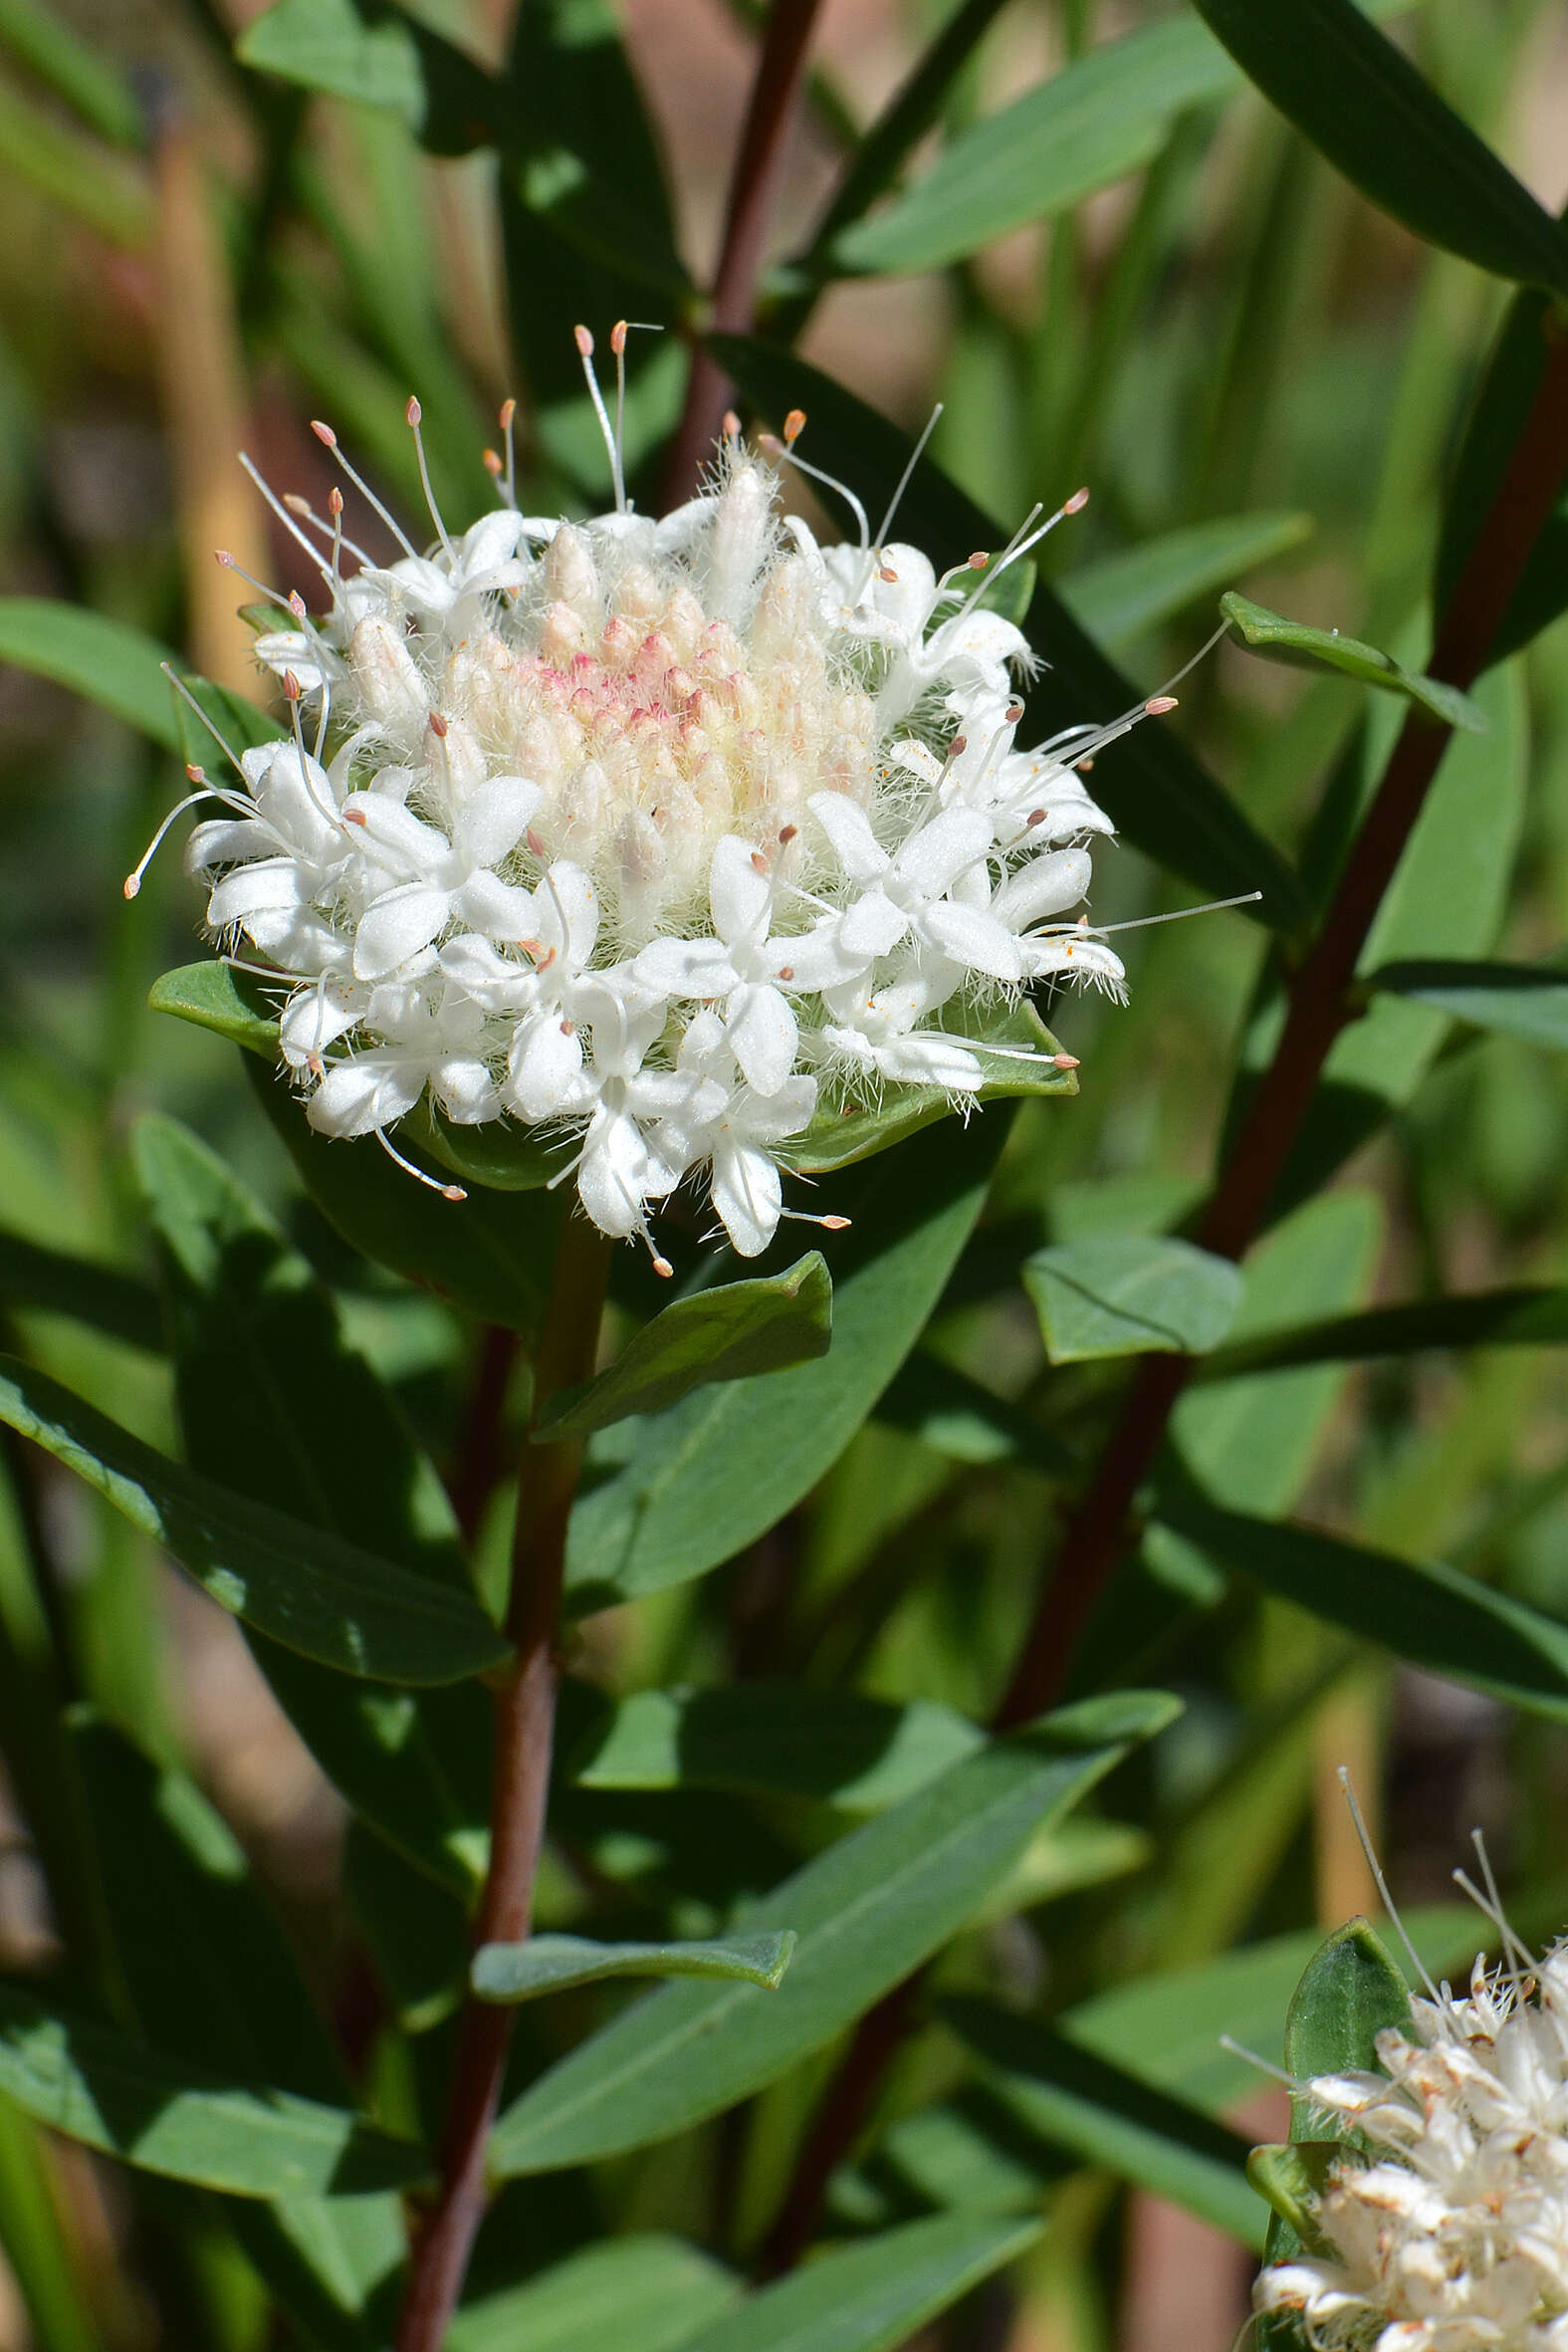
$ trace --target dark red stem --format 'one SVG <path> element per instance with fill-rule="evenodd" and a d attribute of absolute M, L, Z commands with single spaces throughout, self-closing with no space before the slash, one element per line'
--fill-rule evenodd
<path fill-rule="evenodd" d="M 1292 978 L 1285 1023 L 1271 1062 L 1255 1088 L 1201 1222 L 1198 1237 L 1206 1249 L 1238 1260 L 1255 1237 L 1297 1137 L 1335 1038 L 1357 1015 L 1351 984 L 1373 920 L 1449 744 L 1449 731 L 1412 706 L 1319 933 Z M 1143 1358 L 1093 1475 L 1070 1520 L 993 1724 L 1001 1732 L 1031 1719 L 1059 1696 L 1080 1634 L 1124 1548 L 1137 1496 L 1156 1460 L 1192 1359 L 1152 1354 Z M 1429 672 L 1463 690 L 1479 675 L 1532 548 L 1568 477 L 1568 344 L 1552 335 L 1538 391 L 1440 625 Z M 811 2241 L 826 2185 L 862 2130 L 888 2061 L 911 2026 L 918 1979 L 912 1979 L 868 2012 L 810 2127 L 764 2255 L 771 2268 L 792 2263 Z"/>
<path fill-rule="evenodd" d="M 507 1630 L 516 1654 L 497 1693 L 490 1865 L 475 1932 L 475 1944 L 523 1941 L 530 1933 L 534 1890 L 544 1832 L 559 1678 L 557 1635 L 567 1527 L 579 1470 L 580 1446 L 560 1444 L 530 1447 L 519 1503 Z M 474 2240 L 487 2203 L 486 2146 L 501 2092 L 514 2012 L 470 1998 L 463 2009 L 441 2154 L 439 2197 L 416 2233 L 395 2352 L 439 2352 L 460 2295 Z M 555 1391 L 588 1376 L 593 1367 L 610 1246 L 585 1220 L 573 1217 L 563 1226 L 549 1316 L 536 1359 L 534 1416 Z"/>
<path fill-rule="evenodd" d="M 712 296 L 710 325 L 715 332 L 749 333 L 755 322 L 756 296 L 790 131 L 798 110 L 808 48 L 821 0 L 774 0 L 759 57 L 748 111 L 733 169 L 723 241 Z M 720 433 L 732 386 L 718 364 L 700 345 L 695 351 L 683 414 L 669 450 L 660 504 L 665 511 L 691 496 Z"/>

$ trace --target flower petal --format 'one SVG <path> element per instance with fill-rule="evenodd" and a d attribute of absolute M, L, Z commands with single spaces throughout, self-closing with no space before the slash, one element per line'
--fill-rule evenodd
<path fill-rule="evenodd" d="M 760 1255 L 771 1244 L 781 1216 L 782 1184 L 778 1166 L 767 1153 L 752 1146 L 722 1146 L 715 1152 L 711 1190 L 712 1202 L 738 1255 L 749 1258 Z"/>
<path fill-rule="evenodd" d="M 390 974 L 435 939 L 449 918 L 449 896 L 446 890 L 414 880 L 379 897 L 360 919 L 354 937 L 353 970 L 359 979 L 380 979 Z"/>
<path fill-rule="evenodd" d="M 778 989 L 746 983 L 732 992 L 727 1005 L 726 1030 L 735 1058 L 749 1084 L 761 1095 L 773 1095 L 784 1084 L 793 1066 L 797 1043 L 797 1025 L 792 1009 Z"/>

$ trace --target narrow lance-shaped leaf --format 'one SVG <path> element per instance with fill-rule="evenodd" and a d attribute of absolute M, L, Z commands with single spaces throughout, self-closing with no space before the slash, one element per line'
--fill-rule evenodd
<path fill-rule="evenodd" d="M 1135 1742 L 1171 1721 L 1176 1704 L 1162 1693 L 1125 1693 L 1063 1711 L 955 1766 L 895 1809 L 850 1832 L 744 1913 L 736 1926 L 749 1934 L 791 1927 L 799 1937 L 789 1969 L 777 1994 L 740 1986 L 670 1985 L 634 2005 L 536 2080 L 501 2118 L 491 2142 L 492 2167 L 501 2177 L 551 2170 L 660 2140 L 744 2098 L 828 2041 L 965 1924 L 1022 1854 L 1031 1836 L 1083 1795 Z"/>
<path fill-rule="evenodd" d="M 139 1529 L 159 1541 L 219 1604 L 291 1648 L 349 1675 L 413 1684 L 455 1681 L 504 1660 L 508 1647 L 475 1602 L 231 1491 L 168 1460 L 34 1368 L 0 1356 L 0 1418 L 64 1463 Z"/>
<path fill-rule="evenodd" d="M 985 2278 L 1028 2248 L 1040 2234 L 1038 2221 L 999 2221 L 967 2215 L 945 2215 L 918 2222 L 830 2251 L 757 2293 L 698 2332 L 681 2352 L 891 2352 Z"/>
<path fill-rule="evenodd" d="M 1222 1566 L 1241 1571 L 1267 1590 L 1434 1673 L 1489 1691 L 1536 1714 L 1568 1722 L 1568 1629 L 1530 1606 L 1439 1562 L 1410 1562 L 1316 1529 L 1217 1510 L 1192 1496 L 1172 1491 L 1161 1495 L 1155 1509 L 1158 1519 Z"/>
<path fill-rule="evenodd" d="M 149 1352 L 160 1352 L 164 1342 L 158 1296 L 142 1279 L 121 1269 L 44 1247 L 18 1234 L 0 1231 L 0 1291 L 14 1308 L 68 1316 L 110 1336 Z"/>
<path fill-rule="evenodd" d="M 624 2352 L 633 2343 L 639 2352 L 682 2352 L 690 2336 L 741 2295 L 740 2281 L 713 2258 L 684 2241 L 664 2234 L 636 2233 L 600 2239 L 517 2285 L 467 2301 L 453 2317 L 445 2339 L 447 2352 Z"/>
<path fill-rule="evenodd" d="M 1171 2200 L 1250 2245 L 1261 2247 L 1262 2229 L 1245 2173 L 1247 2145 L 1237 2134 L 1038 2022 L 978 1999 L 960 1997 L 942 2001 L 940 2014 L 982 2062 L 982 2080 L 1027 2130 L 1138 2186 Z"/>
<path fill-rule="evenodd" d="M 1161 535 L 1073 572 L 1058 585 L 1058 593 L 1072 616 L 1099 644 L 1113 649 L 1181 614 L 1191 603 L 1245 572 L 1291 551 L 1312 535 L 1313 519 L 1305 513 L 1282 512 L 1218 518 Z"/>
<path fill-rule="evenodd" d="M 168 751 L 180 751 L 182 741 L 163 668 L 174 656 L 155 639 L 104 615 L 53 598 L 0 596 L 0 660 L 59 683 L 113 714 Z"/>
<path fill-rule="evenodd" d="M 565 1934 L 537 1935 L 520 1944 L 485 1944 L 474 1957 L 471 1973 L 472 1990 L 484 2000 L 511 2004 L 577 1985 L 619 1978 L 694 1978 L 724 1980 L 777 1990 L 784 1978 L 796 1939 L 784 1930 L 761 1936 L 662 1944 L 644 1943 L 607 1944 Z"/>
<path fill-rule="evenodd" d="M 1446 725 L 1483 733 L 1488 723 L 1483 712 L 1456 688 L 1409 670 L 1385 652 L 1359 640 L 1290 620 L 1232 591 L 1222 597 L 1220 609 L 1229 623 L 1232 640 L 1251 652 L 1289 666 L 1332 669 L 1357 682 L 1400 694 Z"/>
<path fill-rule="evenodd" d="M 1503 277 L 1568 292 L 1568 248 L 1557 225 L 1480 137 L 1449 108 L 1400 50 L 1374 27 L 1352 0 L 1272 0 L 1263 8 L 1248 0 L 1194 0 L 1200 14 L 1263 94 L 1373 202 L 1431 242 Z"/>
<path fill-rule="evenodd" d="M 1417 1352 L 1424 1349 L 1507 1346 L 1552 1346 L 1568 1344 L 1568 1289 L 1521 1288 L 1377 1307 L 1239 1341 L 1212 1355 L 1196 1372 L 1198 1383 L 1223 1380 L 1247 1372 L 1267 1372 L 1316 1363 L 1347 1363 Z"/>
<path fill-rule="evenodd" d="M 1388 963 L 1366 976 L 1366 986 L 1428 1005 L 1470 1025 L 1553 1050 L 1568 1050 L 1568 972 L 1560 966 L 1533 966 L 1496 962 L 1430 959 Z"/>
<path fill-rule="evenodd" d="M 593 1788 L 655 1789 L 688 1786 L 726 1787 L 819 1798 L 850 1811 L 874 1812 L 897 1802 L 985 1744 L 982 1731 L 950 1708 L 921 1700 L 902 1706 L 854 1692 L 819 1690 L 784 1682 L 752 1682 L 694 1692 L 646 1691 L 622 1700 L 582 1738 L 567 1766 L 576 1785 Z"/>
<path fill-rule="evenodd" d="M 1024 1262 L 1023 1284 L 1036 1307 L 1049 1360 L 1061 1363 L 1148 1351 L 1203 1353 L 1224 1338 L 1239 1302 L 1243 1279 L 1235 1265 L 1177 1238 L 1105 1235 L 1039 1250 Z"/>
<path fill-rule="evenodd" d="M 697 1387 L 773 1372 L 825 1355 L 831 1340 L 831 1281 L 820 1253 L 812 1252 L 781 1275 L 715 1287 L 673 1303 L 635 1334 L 612 1365 L 594 1380 L 555 1397 L 533 1434 L 539 1442 L 582 1436 L 631 1415 L 662 1412 Z"/>
<path fill-rule="evenodd" d="M 1304 920 L 1308 909 L 1288 861 L 1253 827 L 1172 730 L 1152 720 L 1135 728 L 1095 764 L 1094 795 L 1133 844 L 1217 897 L 1261 890 L 1261 902 L 1246 911 L 1267 926 L 1288 930 Z M 778 419 L 796 404 L 808 412 L 806 448 L 813 462 L 851 485 L 873 515 L 891 498 L 911 454 L 910 440 L 884 417 L 791 353 L 740 337 L 716 336 L 710 346 L 747 398 Z M 1024 631 L 1046 666 L 1028 691 L 1029 717 L 1023 740 L 1087 722 L 1103 723 L 1139 706 L 1146 697 L 1108 661 L 1042 580 L 1031 602 Z M 977 549 L 999 550 L 1009 536 L 928 461 L 916 468 L 899 509 L 898 530 L 941 565 Z"/>
<path fill-rule="evenodd" d="M 703 1574 L 777 1523 L 831 1467 L 918 1336 L 980 1213 L 1009 1122 L 1004 1105 L 962 1125 L 946 1119 L 895 1153 L 881 1153 L 822 1190 L 822 1205 L 852 1222 L 824 1251 L 834 1278 L 834 1345 L 818 1363 L 696 1391 L 668 1411 L 599 1435 L 590 1446 L 590 1466 L 613 1466 L 614 1474 L 578 1497 L 570 1525 L 566 1574 L 568 1607 L 579 1613 Z"/>
<path fill-rule="evenodd" d="M 304 2195 L 345 2195 L 416 2186 L 430 2176 L 424 2153 L 346 2111 L 279 2092 L 231 2084 L 99 2026 L 71 2018 L 14 1986 L 0 1987 L 0 2092 L 42 2123 L 134 2167 L 240 2197 L 295 2198 Z"/>
<path fill-rule="evenodd" d="M 282 1481 L 300 1515 L 330 1535 L 372 1543 L 379 1555 L 441 1588 L 467 1595 L 470 1576 L 447 1496 L 396 1408 L 362 1357 L 345 1344 L 336 1304 L 238 1179 L 204 1144 L 171 1121 L 147 1117 L 134 1130 L 136 1173 L 160 1240 L 174 1344 L 176 1393 L 186 1452 L 195 1468 L 264 1504 Z M 282 1706 L 342 1795 L 420 1868 L 466 1894 L 483 1859 L 490 1773 L 490 1709 L 483 1693 L 470 1686 L 419 1695 L 345 1680 L 259 1637 L 256 1655 Z"/>

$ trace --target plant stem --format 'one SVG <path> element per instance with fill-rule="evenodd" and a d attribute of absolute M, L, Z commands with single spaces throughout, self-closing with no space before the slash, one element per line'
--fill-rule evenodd
<path fill-rule="evenodd" d="M 1412 708 L 1315 941 L 1294 975 L 1280 1044 L 1254 1092 L 1198 1230 L 1203 1247 L 1237 1260 L 1254 1238 L 1301 1127 L 1331 1046 L 1358 1011 L 1350 989 L 1367 934 L 1448 746 L 1449 732 Z M 1138 1493 L 1155 1461 L 1194 1359 L 1162 1354 L 1144 1357 L 1097 1466 L 1068 1527 L 992 1727 L 1001 1733 L 1043 1711 L 1060 1692 L 1081 1630 L 1121 1554 Z M 1528 556 L 1568 476 L 1568 340 L 1553 340 L 1536 396 L 1438 630 L 1430 673 L 1463 689 L 1478 676 Z M 917 1975 L 867 2012 L 806 2133 L 763 2257 L 770 2270 L 790 2266 L 809 2245 L 828 2181 L 860 2134 L 887 2066 L 916 2020 Z"/>
<path fill-rule="evenodd" d="M 821 0 L 774 0 L 759 56 L 750 102 L 733 171 L 722 248 L 713 290 L 710 324 L 713 331 L 745 334 L 754 326 L 757 288 L 790 131 L 798 110 L 807 50 Z M 660 503 L 667 510 L 691 496 L 720 431 L 731 385 L 716 361 L 700 346 L 695 349 L 682 418 L 670 446 Z"/>
<path fill-rule="evenodd" d="M 531 1446 L 518 1510 L 507 1631 L 516 1653 L 497 1696 L 490 1862 L 474 1943 L 523 1941 L 530 1933 L 534 1890 L 544 1832 L 559 1677 L 556 1647 L 566 1532 L 580 1465 L 579 1443 Z M 441 2191 L 413 2246 L 406 2297 L 395 2340 L 397 2352 L 439 2352 L 461 2289 L 487 2198 L 485 2159 L 489 2133 L 499 2100 L 513 2023 L 513 2010 L 468 1998 L 462 2014 L 441 2158 Z M 531 1428 L 553 1393 L 590 1375 L 593 1365 L 611 1246 L 584 1218 L 570 1217 L 562 1228 L 550 1305 L 537 1356 Z"/>
<path fill-rule="evenodd" d="M 518 1333 L 504 1326 L 487 1324 L 481 1332 L 470 1403 L 465 1419 L 461 1449 L 449 1481 L 450 1498 L 465 1542 L 473 1542 L 501 1471 L 504 1414 L 519 1344 Z"/>

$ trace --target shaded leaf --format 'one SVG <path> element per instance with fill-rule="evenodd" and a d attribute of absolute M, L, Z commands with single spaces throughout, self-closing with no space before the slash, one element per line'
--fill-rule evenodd
<path fill-rule="evenodd" d="M 1199 1382 L 1223 1380 L 1244 1371 L 1266 1372 L 1321 1362 L 1349 1363 L 1430 1349 L 1506 1345 L 1541 1346 L 1568 1344 L 1568 1289 L 1520 1288 L 1375 1308 L 1237 1342 L 1208 1359 L 1195 1376 Z"/>
<path fill-rule="evenodd" d="M 87 125 L 117 145 L 139 147 L 143 140 L 143 116 L 125 77 L 96 43 L 82 36 L 41 0 L 0 0 L 0 44 L 73 108 Z"/>
<path fill-rule="evenodd" d="M 168 971 L 155 980 L 147 996 L 150 1009 L 173 1016 L 228 1040 L 276 1066 L 279 1059 L 278 1016 L 253 977 L 240 974 L 214 957 Z"/>
<path fill-rule="evenodd" d="M 1040 2023 L 972 1998 L 956 1997 L 941 2002 L 941 2015 L 982 2062 L 982 2081 L 1017 2119 L 1044 2139 L 1156 2195 L 1164 2196 L 1260 2251 L 1263 2232 L 1257 2206 L 1246 2180 L 1247 2143 L 1232 2131 Z"/>
<path fill-rule="evenodd" d="M 97 2025 L 70 2018 L 16 1987 L 0 1985 L 0 2091 L 40 2122 L 135 2167 L 237 2196 L 269 2199 L 410 2187 L 429 2180 L 429 2164 L 422 2151 L 343 2110 L 276 2091 L 233 2085 Z"/>
<path fill-rule="evenodd" d="M 51 679 L 103 707 L 168 751 L 180 751 L 181 738 L 162 665 L 174 658 L 167 648 L 149 636 L 106 616 L 60 600 L 37 597 L 0 596 L 0 661 Z"/>
<path fill-rule="evenodd" d="M 1094 795 L 1131 843 L 1217 897 L 1262 890 L 1262 904 L 1250 911 L 1264 925 L 1288 930 L 1306 919 L 1306 901 L 1293 871 L 1167 726 L 1152 723 L 1138 727 L 1095 765 Z M 884 417 L 795 355 L 756 340 L 715 335 L 709 345 L 747 398 L 778 420 L 795 404 L 808 410 L 811 460 L 850 484 L 874 513 L 892 496 L 911 454 L 911 441 Z M 1044 738 L 1069 725 L 1109 720 L 1146 699 L 1081 630 L 1050 587 L 1041 581 L 1030 606 L 1025 632 L 1046 666 L 1026 692 L 1031 726 Z M 900 528 L 941 566 L 979 548 L 1000 548 L 1009 536 L 932 464 L 917 466 L 900 506 Z"/>
<path fill-rule="evenodd" d="M 1425 239 L 1503 277 L 1568 292 L 1568 247 L 1556 224 L 1492 151 L 1350 0 L 1274 0 L 1264 9 L 1247 0 L 1193 0 L 1201 15 L 1263 94 L 1373 202 Z"/>
<path fill-rule="evenodd" d="M 1488 721 L 1476 704 L 1455 687 L 1410 671 L 1385 652 L 1356 639 L 1289 620 L 1232 590 L 1222 597 L 1220 607 L 1229 622 L 1232 641 L 1267 659 L 1302 668 L 1330 668 L 1358 682 L 1401 694 L 1449 726 L 1484 733 Z"/>
<path fill-rule="evenodd" d="M 1313 518 L 1305 513 L 1273 512 L 1213 519 L 1163 534 L 1071 574 L 1057 586 L 1061 599 L 1080 626 L 1102 645 L 1114 648 L 1181 614 L 1190 604 L 1244 572 L 1272 561 L 1312 536 Z"/>
<path fill-rule="evenodd" d="M 853 1692 L 817 1690 L 790 1683 L 752 1682 L 691 1693 L 648 1691 L 620 1700 L 571 1759 L 571 1779 L 583 1787 L 642 1789 L 707 1786 L 816 1797 L 853 1812 L 876 1812 L 898 1802 L 984 1744 L 984 1733 L 955 1711 L 925 1700 L 902 1705 Z"/>
<path fill-rule="evenodd" d="M 1568 1050 L 1568 974 L 1561 967 L 1520 965 L 1498 962 L 1427 959 L 1390 963 L 1367 975 L 1366 986 L 1430 1005 L 1456 1019 L 1549 1049 Z"/>
<path fill-rule="evenodd" d="M 1024 1264 L 1021 1278 L 1038 1313 L 1047 1354 L 1055 1364 L 1149 1351 L 1204 1353 L 1225 1337 L 1240 1300 L 1242 1282 L 1237 1267 L 1177 1238 L 1166 1236 L 1106 1235 L 1036 1251 Z"/>
<path fill-rule="evenodd" d="M 766 2287 L 698 2332 L 681 2352 L 891 2352 L 934 2316 L 1036 2241 L 1038 2222 L 1001 2222 L 982 2217 L 949 2215 L 919 2222 L 825 2253 L 788 2276 Z"/>
<path fill-rule="evenodd" d="M 813 1251 L 781 1275 L 713 1287 L 666 1308 L 634 1335 L 611 1366 L 594 1380 L 556 1395 L 532 1435 L 541 1442 L 583 1435 L 632 1415 L 662 1412 L 697 1387 L 764 1374 L 813 1360 L 827 1353 L 831 1338 L 832 1286 L 821 1254 Z"/>
<path fill-rule="evenodd" d="M 64 1315 L 147 1352 L 160 1353 L 163 1345 L 162 1321 L 156 1293 L 138 1277 L 113 1266 L 94 1262 L 42 1246 L 18 1234 L 0 1231 L 0 1291 L 13 1307 Z"/>
<path fill-rule="evenodd" d="M 741 1915 L 734 1925 L 750 1933 L 790 1926 L 799 1938 L 788 1974 L 775 1995 L 740 1986 L 670 1985 L 631 2006 L 537 2079 L 500 2119 L 491 2142 L 492 2167 L 500 2176 L 545 2171 L 658 2141 L 748 2095 L 826 2042 L 957 1932 L 1020 1856 L 1034 1832 L 1082 1797 L 1127 1751 L 1171 1720 L 1177 1704 L 1161 1693 L 1125 1693 L 1066 1710 L 961 1763 L 893 1809 L 847 1834 Z"/>
<path fill-rule="evenodd" d="M 506 1658 L 508 1647 L 474 1601 L 273 1510 L 169 1461 L 42 1373 L 0 1356 L 0 1418 L 64 1463 L 135 1526 L 161 1543 L 219 1604 L 287 1646 L 344 1673 L 412 1684 L 458 1681 Z"/>
<path fill-rule="evenodd" d="M 350 0 L 275 0 L 275 4 L 246 24 L 235 44 L 236 56 L 248 66 L 359 104 L 392 110 L 417 130 L 425 113 L 424 82 L 411 28 L 393 13 L 367 23 Z"/>
<path fill-rule="evenodd" d="M 824 1193 L 823 1206 L 852 1217 L 851 1232 L 835 1237 L 826 1253 L 834 1281 L 834 1345 L 818 1363 L 696 1391 L 667 1412 L 603 1434 L 590 1445 L 589 1473 L 603 1465 L 612 1474 L 577 1498 L 567 1538 L 567 1605 L 577 1614 L 704 1574 L 771 1527 L 816 1483 L 843 1450 L 923 1327 L 980 1213 L 1009 1122 L 999 1106 L 964 1127 L 945 1119 L 895 1154 L 879 1154 Z"/>
<path fill-rule="evenodd" d="M 671 2235 L 637 2232 L 588 2246 L 521 2284 L 465 2303 L 453 2318 L 446 2335 L 446 2352 L 624 2352 L 633 2343 L 639 2352 L 673 2352 L 741 2294 L 739 2281 L 709 2255 Z"/>
<path fill-rule="evenodd" d="M 1286 2012 L 1284 2051 L 1286 2069 L 1297 2082 L 1345 2072 L 1381 2072 L 1376 2046 L 1377 2033 L 1390 2026 L 1408 2033 L 1412 2027 L 1411 2001 L 1402 1973 L 1367 1920 L 1356 1918 L 1333 1931 L 1319 1947 L 1305 1969 Z M 1323 2114 L 1305 2095 L 1292 2095 L 1292 2139 L 1323 2137 Z"/>
<path fill-rule="evenodd" d="M 1487 1690 L 1537 1714 L 1568 1721 L 1568 1629 L 1528 1605 L 1441 1563 L 1408 1561 L 1314 1529 L 1220 1511 L 1189 1495 L 1162 1494 L 1155 1516 L 1222 1566 L 1243 1572 L 1269 1591 L 1436 1674 Z"/>
<path fill-rule="evenodd" d="M 727 1980 L 777 1990 L 784 1978 L 795 1942 L 791 1932 L 711 1941 L 606 1944 L 570 1935 L 537 1935 L 520 1944 L 484 1944 L 474 1957 L 470 1980 L 477 1997 L 493 2002 L 514 2003 L 568 1987 L 615 1978 L 693 1978 Z"/>

